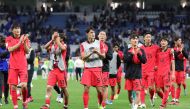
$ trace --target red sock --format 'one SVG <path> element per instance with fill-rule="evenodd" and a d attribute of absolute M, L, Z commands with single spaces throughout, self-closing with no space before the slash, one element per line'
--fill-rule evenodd
<path fill-rule="evenodd" d="M 118 89 L 117 92 L 117 94 L 120 94 L 120 90 L 122 89 Z"/>
<path fill-rule="evenodd" d="M 154 89 L 150 89 L 149 91 L 150 95 L 150 98 L 153 99 L 155 91 Z"/>
<path fill-rule="evenodd" d="M 23 102 L 25 102 L 27 98 L 28 93 L 27 89 L 23 88 L 22 90 Z"/>
<path fill-rule="evenodd" d="M 143 90 L 145 89 L 141 90 L 140 95 L 141 103 L 144 104 L 145 102 L 145 90 Z"/>
<path fill-rule="evenodd" d="M 101 104 L 103 99 L 103 97 L 101 93 L 98 93 L 97 98 L 98 96 L 98 103 Z"/>
<path fill-rule="evenodd" d="M 163 93 L 159 91 L 157 93 L 160 98 L 163 99 Z"/>
<path fill-rule="evenodd" d="M 16 90 L 11 89 L 11 91 L 12 101 L 14 106 L 18 106 L 17 98 L 17 94 Z"/>
<path fill-rule="evenodd" d="M 45 104 L 50 105 L 50 98 L 46 98 L 45 100 Z"/>
<path fill-rule="evenodd" d="M 4 84 L 2 87 L 2 92 L 4 92 Z"/>
<path fill-rule="evenodd" d="M 176 91 L 176 99 L 179 99 L 181 91 L 181 87 L 178 87 Z"/>
<path fill-rule="evenodd" d="M 102 101 L 102 107 L 105 107 L 106 105 L 105 101 Z"/>
<path fill-rule="evenodd" d="M 186 83 L 182 84 L 185 91 L 186 87 Z"/>
<path fill-rule="evenodd" d="M 89 93 L 88 92 L 84 92 L 83 94 L 83 98 L 84 108 L 88 108 L 89 95 Z"/>
<path fill-rule="evenodd" d="M 67 106 L 68 104 L 68 99 L 64 99 L 64 105 Z"/>
<path fill-rule="evenodd" d="M 162 101 L 162 105 L 164 105 L 165 106 L 167 102 L 169 94 L 169 90 L 167 90 L 166 92 L 165 90 Z"/>
<path fill-rule="evenodd" d="M 113 101 L 114 99 L 114 95 L 111 95 L 110 100 Z"/>
<path fill-rule="evenodd" d="M 175 87 L 172 85 L 170 89 L 171 91 L 172 99 L 176 98 L 175 97 L 176 92 L 175 91 Z"/>

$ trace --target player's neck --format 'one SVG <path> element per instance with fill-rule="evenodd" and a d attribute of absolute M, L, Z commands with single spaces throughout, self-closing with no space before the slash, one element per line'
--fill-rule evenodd
<path fill-rule="evenodd" d="M 20 36 L 21 35 L 13 34 L 14 39 L 15 38 L 19 38 Z"/>
<path fill-rule="evenodd" d="M 149 42 L 148 42 L 144 44 L 146 45 L 144 46 L 151 46 L 153 44 Z"/>
<path fill-rule="evenodd" d="M 138 46 L 136 45 L 132 45 L 133 50 L 134 49 L 138 48 Z"/>
<path fill-rule="evenodd" d="M 93 43 L 95 40 L 96 39 L 88 38 L 87 42 L 89 43 Z"/>
<path fill-rule="evenodd" d="M 166 46 L 160 48 L 162 48 L 162 51 L 166 51 L 168 47 Z"/>

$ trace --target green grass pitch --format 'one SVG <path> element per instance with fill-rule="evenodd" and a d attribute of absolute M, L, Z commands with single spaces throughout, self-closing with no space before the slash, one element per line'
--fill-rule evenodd
<path fill-rule="evenodd" d="M 83 93 L 83 87 L 80 83 L 75 81 L 76 80 L 69 80 L 68 85 L 68 90 L 70 95 L 69 98 L 69 109 L 83 109 L 82 95 Z M 29 109 L 38 109 L 44 104 L 45 96 L 46 84 L 46 80 L 42 80 L 39 76 L 37 80 L 33 80 L 33 84 L 32 93 L 34 100 L 33 102 L 29 104 Z M 124 84 L 124 79 L 122 82 L 122 88 L 121 93 L 118 99 L 114 101 L 113 105 L 109 105 L 105 108 L 108 109 L 130 109 L 129 103 L 127 97 L 127 91 L 123 90 Z M 190 84 L 190 80 L 186 80 L 187 84 L 188 95 L 186 96 L 184 96 L 184 92 L 182 88 L 180 103 L 178 106 L 174 106 L 168 105 L 166 109 L 190 109 L 190 87 L 189 89 Z M 90 98 L 89 105 L 89 109 L 98 109 L 97 104 L 97 98 L 95 88 L 91 87 L 90 92 Z M 54 90 L 52 95 L 51 102 L 51 109 L 61 109 L 63 108 L 63 104 L 60 104 L 55 101 L 57 95 Z M 158 109 L 161 102 L 161 99 L 159 98 L 155 99 L 156 106 L 153 108 L 150 105 L 149 96 L 147 96 L 146 99 L 147 109 L 154 109 Z M 4 105 L 0 107 L 0 109 L 13 109 L 12 104 L 10 99 L 8 105 L 2 104 Z M 20 100 L 19 103 L 19 109 L 22 109 L 21 102 Z M 170 97 L 169 102 L 171 99 Z"/>

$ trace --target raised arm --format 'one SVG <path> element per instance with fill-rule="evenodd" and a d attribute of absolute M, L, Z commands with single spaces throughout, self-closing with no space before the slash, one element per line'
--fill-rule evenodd
<path fill-rule="evenodd" d="M 6 39 L 6 45 L 9 52 L 12 52 L 19 48 L 22 43 L 24 36 L 23 34 L 20 38 L 20 40 L 17 44 L 13 45 L 11 45 L 11 40 L 10 39 Z"/>

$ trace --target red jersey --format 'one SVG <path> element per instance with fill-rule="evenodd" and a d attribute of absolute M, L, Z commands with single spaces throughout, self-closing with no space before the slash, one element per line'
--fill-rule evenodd
<path fill-rule="evenodd" d="M 118 53 L 119 56 L 122 61 L 124 57 L 124 56 L 123 52 L 119 50 Z"/>
<path fill-rule="evenodd" d="M 11 52 L 10 53 L 9 68 L 14 69 L 27 69 L 27 64 L 26 55 L 24 47 L 24 46 L 23 42 L 15 51 Z M 8 36 L 6 39 L 6 44 L 7 48 L 12 47 L 17 44 L 19 43 L 20 39 L 21 38 L 15 38 L 11 36 Z"/>
<path fill-rule="evenodd" d="M 174 61 L 174 57 L 172 53 L 171 54 L 171 50 L 169 47 L 166 51 L 162 51 L 160 50 L 162 49 L 158 50 L 157 57 L 157 63 L 158 61 L 157 65 L 158 69 L 157 74 L 161 75 L 165 75 L 166 73 L 170 72 L 171 67 L 171 63 L 173 59 Z"/>
<path fill-rule="evenodd" d="M 159 48 L 159 46 L 158 46 L 154 44 L 150 46 L 146 46 L 144 45 L 140 47 L 145 51 L 145 52 L 147 60 L 148 61 L 144 64 L 142 64 L 142 72 L 152 72 L 154 69 L 156 62 L 156 55 Z"/>

